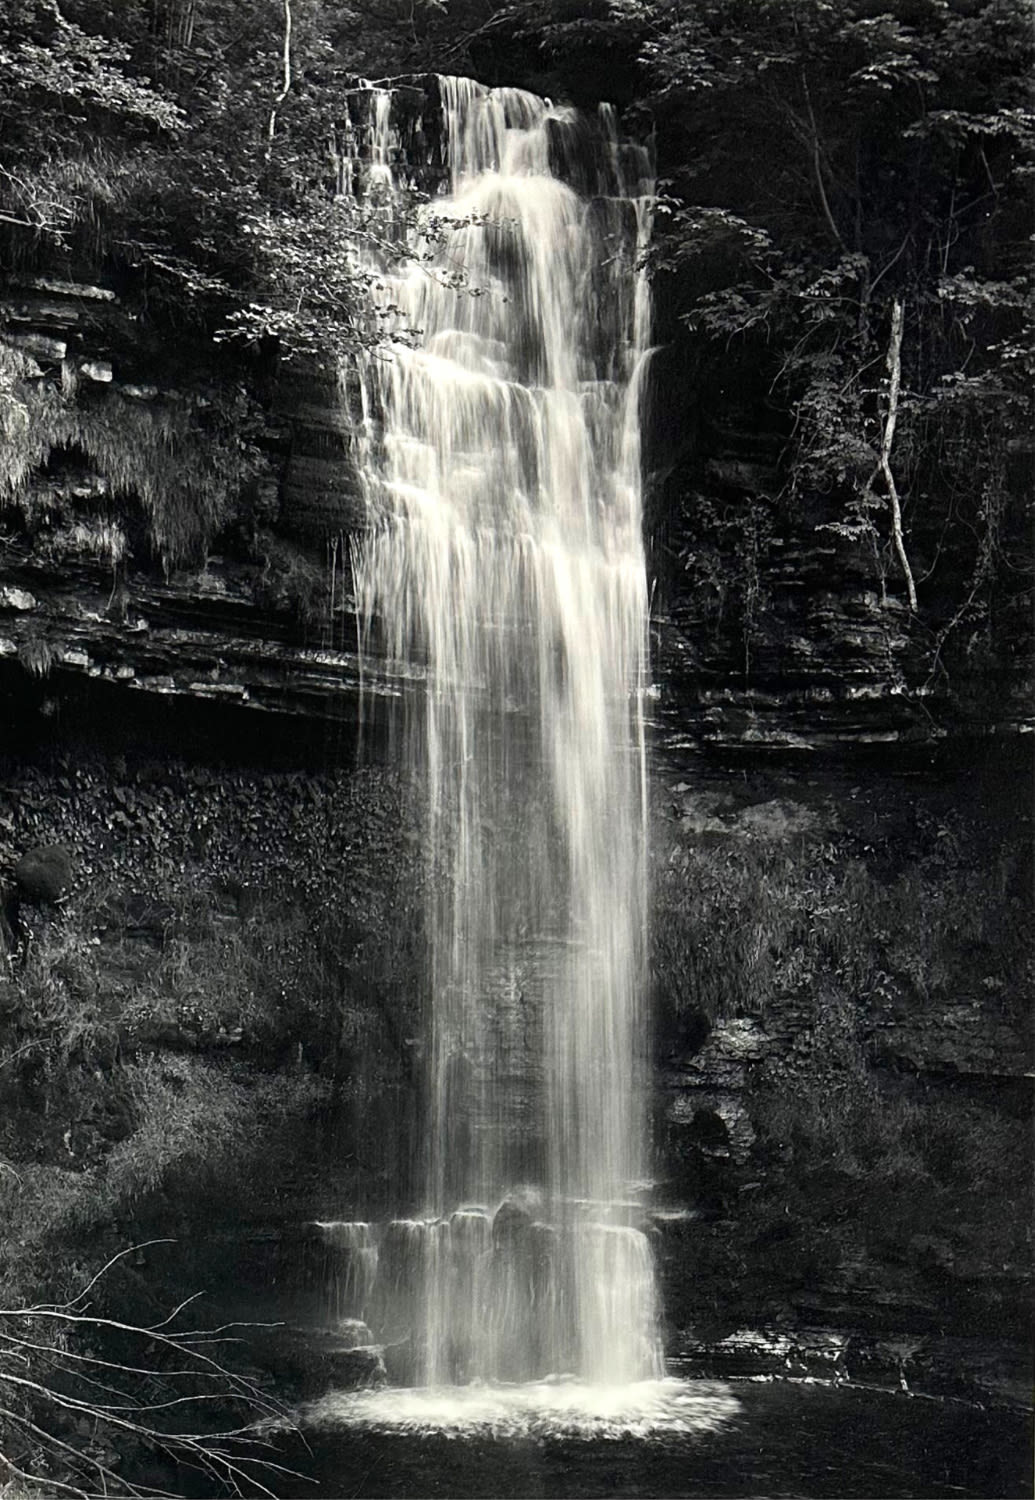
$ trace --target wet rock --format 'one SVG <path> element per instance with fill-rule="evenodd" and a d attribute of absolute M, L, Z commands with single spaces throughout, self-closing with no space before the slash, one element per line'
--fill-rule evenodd
<path fill-rule="evenodd" d="M 867 1036 L 874 1058 L 882 1064 L 915 1072 L 963 1078 L 1030 1078 L 1032 1066 L 1031 1041 L 1028 1029 L 1019 1018 L 996 1013 L 987 1000 L 967 999 L 932 1007 L 918 1007 L 912 994 L 889 986 L 868 1027 Z"/>
<path fill-rule="evenodd" d="M 338 1323 L 336 1331 L 344 1347 L 352 1350 L 367 1349 L 374 1345 L 374 1338 L 367 1324 L 360 1319 L 352 1318 L 343 1318 Z"/>
<path fill-rule="evenodd" d="M 0 608 L 21 612 L 27 612 L 37 608 L 37 601 L 34 595 L 26 590 L 9 586 L 5 586 L 0 589 Z"/>
<path fill-rule="evenodd" d="M 80 364 L 80 373 L 88 379 L 97 383 L 110 383 L 113 378 L 113 372 L 111 364 L 106 361 L 98 360 L 89 360 Z"/>
<path fill-rule="evenodd" d="M 380 1347 L 371 1345 L 362 1347 L 340 1348 L 331 1354 L 329 1361 L 335 1382 L 356 1387 L 367 1387 L 383 1385 L 387 1380 L 387 1372 Z"/>
<path fill-rule="evenodd" d="M 51 904 L 60 900 L 68 890 L 72 879 L 72 866 L 69 852 L 62 844 L 36 846 L 18 860 L 14 868 L 14 877 L 19 892 L 24 899 L 39 904 Z"/>
<path fill-rule="evenodd" d="M 63 361 L 68 350 L 66 341 L 53 338 L 40 333 L 30 333 L 22 335 L 7 334 L 5 341 L 23 352 L 47 361 L 58 362 Z"/>
<path fill-rule="evenodd" d="M 296 1327 L 272 1331 L 268 1337 L 253 1340 L 252 1352 L 262 1365 L 273 1372 L 280 1384 L 292 1388 L 304 1397 L 314 1396 L 334 1388 L 367 1388 L 383 1385 L 388 1378 L 382 1349 L 379 1345 L 354 1346 L 348 1337 L 332 1329 Z"/>
<path fill-rule="evenodd" d="M 745 1085 L 745 1069 L 765 1055 L 770 1041 L 757 1021 L 749 1017 L 728 1017 L 716 1022 L 703 1048 L 692 1057 L 681 1059 L 680 1068 L 690 1082 L 702 1087 L 724 1090 L 739 1089 Z"/>
<path fill-rule="evenodd" d="M 706 791 L 694 794 L 680 786 L 678 800 L 675 805 L 680 828 L 685 835 L 701 837 L 710 835 L 726 837 L 731 831 L 727 820 L 733 799 L 727 794 Z"/>
<path fill-rule="evenodd" d="M 809 1376 L 845 1379 L 845 1361 L 851 1342 L 844 1334 L 824 1328 L 795 1329 L 762 1327 L 737 1329 L 720 1337 L 709 1337 L 707 1331 L 697 1335 L 690 1334 L 669 1357 L 669 1373 L 692 1376 L 706 1373 L 710 1376 Z"/>
<path fill-rule="evenodd" d="M 45 298 L 29 298 L 5 303 L 4 311 L 11 322 L 16 323 L 49 326 L 58 325 L 66 328 L 78 322 L 79 312 L 75 306 Z"/>
<path fill-rule="evenodd" d="M 791 837 L 807 835 L 825 829 L 829 822 L 817 809 L 783 796 L 737 808 L 734 797 L 727 793 L 708 790 L 694 792 L 683 783 L 675 788 L 672 809 L 683 835 L 705 840 L 724 838 L 749 838 L 775 842 Z"/>
<path fill-rule="evenodd" d="M 847 1380 L 936 1397 L 990 1400 L 1002 1405 L 1030 1406 L 1031 1352 L 1025 1343 L 1002 1339 L 914 1334 L 883 1336 L 819 1326 L 736 1327 L 732 1332 L 704 1329 L 688 1333 L 668 1356 L 669 1373 L 687 1376 L 808 1377 L 837 1383 Z"/>
<path fill-rule="evenodd" d="M 23 276 L 15 278 L 16 285 L 51 294 L 83 301 L 110 302 L 115 301 L 115 293 L 109 289 L 99 287 L 88 283 L 74 282 L 46 276 Z"/>
<path fill-rule="evenodd" d="M 675 1058 L 661 1074 L 667 1127 L 697 1156 L 719 1154 L 740 1166 L 745 1163 L 755 1141 L 755 1132 L 747 1108 L 748 1069 L 765 1054 L 770 1040 L 752 1018 L 733 1018 L 718 1021 L 702 1047 L 694 1055 Z M 720 1126 L 727 1132 L 722 1146 L 711 1146 L 700 1137 L 706 1123 L 715 1120 L 711 1128 L 716 1135 Z"/>

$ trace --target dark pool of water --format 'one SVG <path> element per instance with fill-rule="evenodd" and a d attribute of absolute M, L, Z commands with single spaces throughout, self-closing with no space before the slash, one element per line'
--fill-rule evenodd
<path fill-rule="evenodd" d="M 909 1500 L 913 1497 L 1027 1497 L 1032 1495 L 1031 1422 L 1026 1414 L 869 1389 L 790 1382 L 759 1383 L 748 1380 L 701 1384 L 704 1398 L 721 1391 L 722 1418 L 695 1430 L 584 1437 L 530 1430 L 514 1435 L 385 1432 L 317 1415 L 306 1424 L 307 1452 L 297 1438 L 282 1440 L 282 1457 L 310 1476 L 308 1481 L 278 1479 L 274 1486 L 282 1500 L 300 1497 L 484 1497 L 505 1500 L 518 1497 L 827 1497 Z"/>

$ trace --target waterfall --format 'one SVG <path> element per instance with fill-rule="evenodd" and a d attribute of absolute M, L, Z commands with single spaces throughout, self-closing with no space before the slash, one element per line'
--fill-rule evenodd
<path fill-rule="evenodd" d="M 651 1250 L 641 1227 L 646 1167 L 645 1074 L 646 779 L 643 720 L 647 603 L 640 509 L 639 391 L 649 332 L 649 295 L 638 265 L 649 231 L 652 186 L 647 151 L 619 140 L 609 106 L 589 118 L 522 91 L 440 78 L 443 192 L 428 205 L 400 270 L 366 252 L 381 322 L 397 337 L 362 360 L 360 465 L 371 523 L 353 558 L 364 638 L 408 676 L 424 675 L 422 701 L 408 711 L 404 752 L 426 799 L 428 1010 L 425 1200 L 411 1218 L 388 1225 L 374 1301 L 381 1324 L 394 1324 L 390 1277 L 413 1308 L 414 1380 L 428 1386 L 569 1372 L 587 1381 L 620 1384 L 661 1374 Z M 365 165 L 344 174 L 387 200 L 399 187 L 388 91 L 371 90 Z"/>

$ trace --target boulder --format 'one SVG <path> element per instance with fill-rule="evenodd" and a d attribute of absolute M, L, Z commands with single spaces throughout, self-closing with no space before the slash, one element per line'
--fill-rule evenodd
<path fill-rule="evenodd" d="M 14 877 L 19 893 L 23 899 L 39 904 L 55 903 L 65 895 L 72 881 L 72 865 L 68 850 L 62 844 L 36 846 L 25 853 L 17 862 L 14 868 Z"/>
<path fill-rule="evenodd" d="M 37 600 L 32 594 L 23 589 L 6 585 L 0 588 L 0 608 L 20 612 L 31 611 L 37 607 Z"/>

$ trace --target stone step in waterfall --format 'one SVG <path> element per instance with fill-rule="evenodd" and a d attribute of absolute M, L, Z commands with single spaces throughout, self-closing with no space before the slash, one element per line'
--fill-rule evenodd
<path fill-rule="evenodd" d="M 493 1212 L 481 1207 L 461 1207 L 443 1219 L 398 1219 L 382 1223 L 323 1221 L 314 1226 L 321 1238 L 329 1328 L 356 1347 L 391 1348 L 393 1369 L 419 1372 L 428 1352 L 421 1345 L 427 1335 L 422 1296 L 429 1279 L 446 1287 L 452 1325 L 437 1331 L 447 1352 L 452 1384 L 472 1378 L 510 1380 L 570 1374 L 590 1361 L 605 1380 L 611 1350 L 623 1369 L 628 1354 L 621 1342 L 632 1334 L 641 1373 L 661 1374 L 658 1320 L 650 1239 L 636 1224 L 594 1221 L 586 1204 L 567 1230 L 534 1218 L 528 1200 L 508 1198 Z M 596 1347 L 585 1347 L 586 1330 L 580 1325 L 578 1277 L 589 1265 L 599 1303 L 588 1323 Z M 626 1205 L 629 1219 L 641 1216 L 639 1204 Z"/>

